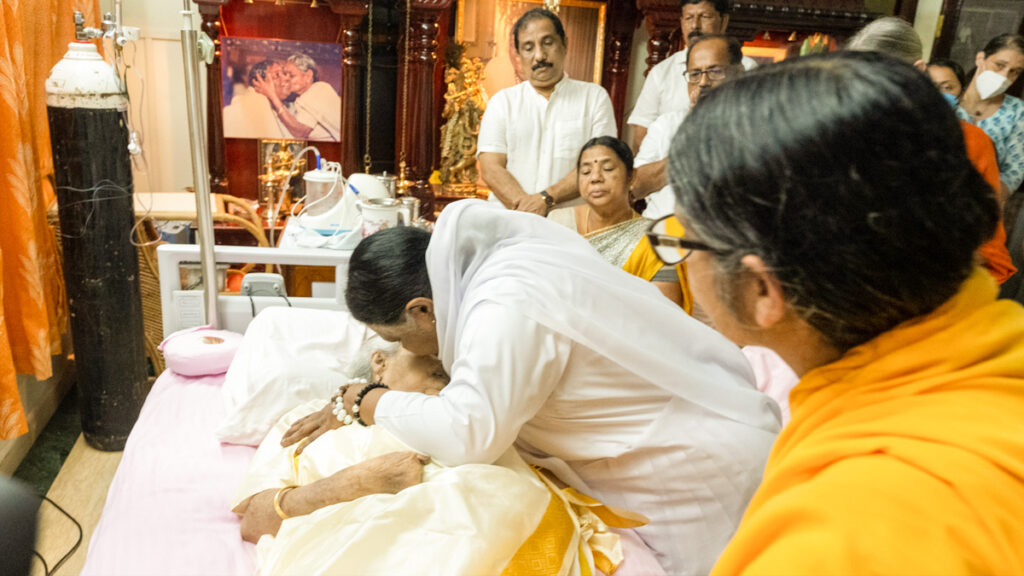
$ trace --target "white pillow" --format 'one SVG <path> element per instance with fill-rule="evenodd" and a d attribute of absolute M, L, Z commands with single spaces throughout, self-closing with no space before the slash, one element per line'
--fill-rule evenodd
<path fill-rule="evenodd" d="M 344 311 L 278 307 L 271 307 L 260 312 L 248 326 L 241 344 L 226 374 L 222 390 L 227 415 L 215 435 L 223 442 L 257 446 L 279 418 L 300 404 L 313 400 L 327 401 L 348 378 L 346 368 L 368 338 L 378 338 L 375 334 Z"/>

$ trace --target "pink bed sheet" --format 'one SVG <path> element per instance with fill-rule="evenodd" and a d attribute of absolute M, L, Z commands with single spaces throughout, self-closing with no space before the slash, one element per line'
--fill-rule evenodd
<path fill-rule="evenodd" d="M 240 539 L 238 517 L 229 510 L 230 501 L 255 452 L 254 447 L 220 444 L 213 433 L 225 414 L 220 388 L 224 375 L 189 378 L 165 371 L 156 382 L 128 439 L 121 462 L 110 487 L 101 519 L 93 534 L 82 575 L 255 575 L 255 546 Z"/>

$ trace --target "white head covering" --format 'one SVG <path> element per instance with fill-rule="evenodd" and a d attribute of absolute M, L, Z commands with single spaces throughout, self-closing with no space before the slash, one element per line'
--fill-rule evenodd
<path fill-rule="evenodd" d="M 511 306 L 531 319 L 604 356 L 642 378 L 679 397 L 734 420 L 774 432 L 779 429 L 779 410 L 773 401 L 755 389 L 753 372 L 738 348 L 721 335 L 685 313 L 650 284 L 605 262 L 585 239 L 566 228 L 534 215 L 512 211 L 477 200 L 462 200 L 447 206 L 438 220 L 425 257 L 433 295 L 440 357 L 450 371 L 464 321 L 479 303 L 490 302 Z"/>

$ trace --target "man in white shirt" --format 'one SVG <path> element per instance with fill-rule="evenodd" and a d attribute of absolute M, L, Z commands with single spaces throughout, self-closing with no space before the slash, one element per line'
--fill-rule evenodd
<path fill-rule="evenodd" d="M 686 70 L 683 75 L 690 108 L 664 114 L 652 123 L 635 158 L 636 178 L 632 192 L 634 198 L 647 198 L 647 208 L 644 212 L 645 217 L 656 220 L 674 212 L 675 199 L 666 177 L 666 161 L 673 138 L 692 106 L 699 100 L 701 93 L 719 85 L 727 79 L 742 74 L 744 69 L 740 44 L 733 38 L 719 34 L 697 36 L 692 42 L 685 62 Z"/>
<path fill-rule="evenodd" d="M 633 126 L 633 150 L 638 149 L 651 125 L 660 115 L 675 111 L 687 111 L 690 106 L 686 82 L 682 79 L 686 68 L 687 51 L 693 40 L 700 35 L 724 33 L 729 23 L 729 0 L 683 0 L 680 23 L 682 35 L 687 46 L 656 65 L 649 71 L 639 96 L 627 123 Z M 757 66 L 753 58 L 743 57 L 743 67 L 749 70 Z"/>
<path fill-rule="evenodd" d="M 575 168 L 577 156 L 582 145 L 592 137 L 617 134 L 612 105 L 608 94 L 601 86 L 568 78 L 564 71 L 566 48 L 564 28 L 556 15 L 544 9 L 532 9 L 522 16 L 513 27 L 515 47 L 528 81 L 500 91 L 491 98 L 481 122 L 477 157 L 483 179 L 491 189 L 490 201 L 502 203 L 505 207 L 546 216 L 555 205 L 578 198 Z"/>
<path fill-rule="evenodd" d="M 650 523 L 636 530 L 669 574 L 706 574 L 729 539 L 759 481 L 769 448 L 779 427 L 777 405 L 754 389 L 751 368 L 738 349 L 719 334 L 684 313 L 651 284 L 608 265 L 581 235 L 547 220 L 504 210 L 490 203 L 467 199 L 445 207 L 432 234 L 405 226 L 384 230 L 364 239 L 352 253 L 345 300 L 352 315 L 384 338 L 418 354 L 438 355 L 452 380 L 438 397 L 372 387 L 346 391 L 343 405 L 369 425 L 374 422 L 414 449 L 448 465 L 492 462 L 513 444 L 528 462 L 545 468 L 576 489 L 603 502 L 648 516 Z"/>

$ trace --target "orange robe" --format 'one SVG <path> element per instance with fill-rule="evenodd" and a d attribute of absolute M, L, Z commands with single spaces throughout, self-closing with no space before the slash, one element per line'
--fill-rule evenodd
<path fill-rule="evenodd" d="M 981 129 L 966 122 L 961 121 L 968 156 L 974 166 L 989 184 L 998 198 L 1001 184 L 994 145 L 986 133 Z M 1006 233 L 1001 217 L 994 235 L 980 247 L 978 252 L 984 260 L 983 264 L 1001 285 L 1016 272 L 1006 245 Z"/>
<path fill-rule="evenodd" d="M 929 315 L 910 321 L 846 353 L 840 360 L 808 372 L 790 395 L 792 418 L 773 446 L 762 484 L 750 504 L 734 538 L 720 558 L 712 574 L 1024 574 L 1024 308 L 1012 301 L 996 301 L 996 283 L 979 268 L 964 284 L 959 293 Z"/>

